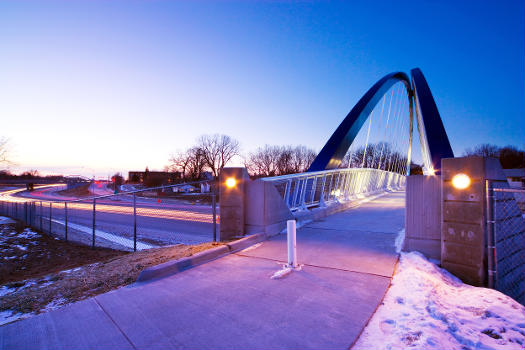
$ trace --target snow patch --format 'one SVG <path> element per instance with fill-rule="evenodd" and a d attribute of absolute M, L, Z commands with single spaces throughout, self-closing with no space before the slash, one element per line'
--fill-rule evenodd
<path fill-rule="evenodd" d="M 383 302 L 374 315 L 358 340 L 352 349 L 404 349 L 408 348 L 427 349 L 523 349 L 525 345 L 525 307 L 507 296 L 495 290 L 467 285 L 447 271 L 430 262 L 419 252 L 401 253 L 399 265 Z"/>
<path fill-rule="evenodd" d="M 290 267 L 283 267 L 283 268 L 274 273 L 271 277 L 271 279 L 279 279 L 284 277 L 291 273 L 294 270 Z"/>
<path fill-rule="evenodd" d="M 16 291 L 16 288 L 11 288 L 7 286 L 1 286 L 0 289 L 0 297 L 2 297 L 15 291 Z"/>
<path fill-rule="evenodd" d="M 0 311 L 0 326 L 14 321 L 27 318 L 33 315 L 32 313 L 26 313 L 28 314 L 20 313 L 16 313 L 11 310 L 7 310 L 3 311 Z"/>
<path fill-rule="evenodd" d="M 7 217 L 1 216 L 0 217 L 0 225 L 10 224 L 14 224 L 16 222 L 12 219 Z"/>
<path fill-rule="evenodd" d="M 25 229 L 25 230 L 17 235 L 19 238 L 23 238 L 28 239 L 37 238 L 41 237 L 39 233 L 35 232 L 28 228 Z"/>
<path fill-rule="evenodd" d="M 395 246 L 397 254 L 398 253 L 400 253 L 403 247 L 404 242 L 405 238 L 405 230 L 403 227 L 403 229 L 399 231 L 395 241 Z"/>

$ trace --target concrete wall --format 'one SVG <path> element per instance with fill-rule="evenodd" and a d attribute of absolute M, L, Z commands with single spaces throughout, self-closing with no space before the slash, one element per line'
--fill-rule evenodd
<path fill-rule="evenodd" d="M 246 195 L 245 222 L 245 234 L 260 233 L 264 233 L 268 235 L 272 235 L 280 233 L 286 226 L 286 221 L 294 218 L 294 217 L 284 202 L 274 185 L 271 183 L 260 180 L 247 181 L 245 191 Z"/>
<path fill-rule="evenodd" d="M 405 241 L 403 251 L 418 251 L 433 259 L 441 260 L 441 176 L 432 176 L 416 175 L 407 177 L 406 188 Z"/>
<path fill-rule="evenodd" d="M 486 222 L 487 218 L 485 181 L 490 180 L 501 186 L 508 186 L 505 176 L 497 159 L 477 157 L 442 159 L 442 237 L 441 262 L 443 267 L 467 283 L 477 286 L 487 286 L 487 241 Z M 454 176 L 459 173 L 463 173 L 471 177 L 471 185 L 466 189 L 460 190 L 453 187 L 451 181 Z"/>

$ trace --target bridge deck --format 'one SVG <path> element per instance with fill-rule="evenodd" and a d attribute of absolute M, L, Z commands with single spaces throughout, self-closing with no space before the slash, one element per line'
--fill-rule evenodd
<path fill-rule="evenodd" d="M 397 260 L 394 243 L 399 231 L 404 228 L 404 192 L 394 192 L 370 202 L 365 203 L 356 208 L 335 214 L 323 219 L 308 224 L 298 230 L 297 237 L 297 251 L 299 263 L 309 265 L 364 273 L 368 273 L 391 277 Z M 245 256 L 273 259 L 285 262 L 287 258 L 286 241 L 286 235 L 279 235 L 264 243 L 258 248 L 241 253 Z"/>
<path fill-rule="evenodd" d="M 298 233 L 298 258 L 304 269 L 274 281 L 269 277 L 280 268 L 279 261 L 284 261 L 284 237 L 280 236 L 244 251 L 214 261 L 158 281 L 130 288 L 123 288 L 70 306 L 59 310 L 0 327 L 0 349 L 36 348 L 111 348 L 252 348 L 256 349 L 279 348 L 315 348 L 346 349 L 355 341 L 380 302 L 388 287 L 397 257 L 394 247 L 395 236 L 404 224 L 404 192 L 390 194 L 356 208 L 332 216 L 301 228 Z"/>

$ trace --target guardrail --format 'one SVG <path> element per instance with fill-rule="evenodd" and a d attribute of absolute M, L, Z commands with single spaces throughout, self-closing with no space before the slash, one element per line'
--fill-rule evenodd
<path fill-rule="evenodd" d="M 338 169 L 315 172 L 310 172 L 263 178 L 260 180 L 273 183 L 281 195 L 288 208 L 292 211 L 305 210 L 311 207 L 319 206 L 323 206 L 332 202 L 355 199 L 383 191 L 400 188 L 405 185 L 406 177 L 401 174 L 378 169 L 364 168 L 348 168 L 346 169 Z"/>

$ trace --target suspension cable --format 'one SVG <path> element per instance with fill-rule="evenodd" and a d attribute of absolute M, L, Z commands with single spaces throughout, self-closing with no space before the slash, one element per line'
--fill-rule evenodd
<path fill-rule="evenodd" d="M 386 124 L 384 136 L 386 136 L 386 130 L 387 130 L 390 117 L 391 108 L 392 100 L 394 92 L 394 87 L 392 87 L 392 91 L 390 99 L 389 107 Z M 381 153 L 380 155 L 378 169 L 380 169 L 381 165 L 383 152 L 384 148 L 384 142 L 382 145 Z"/>

